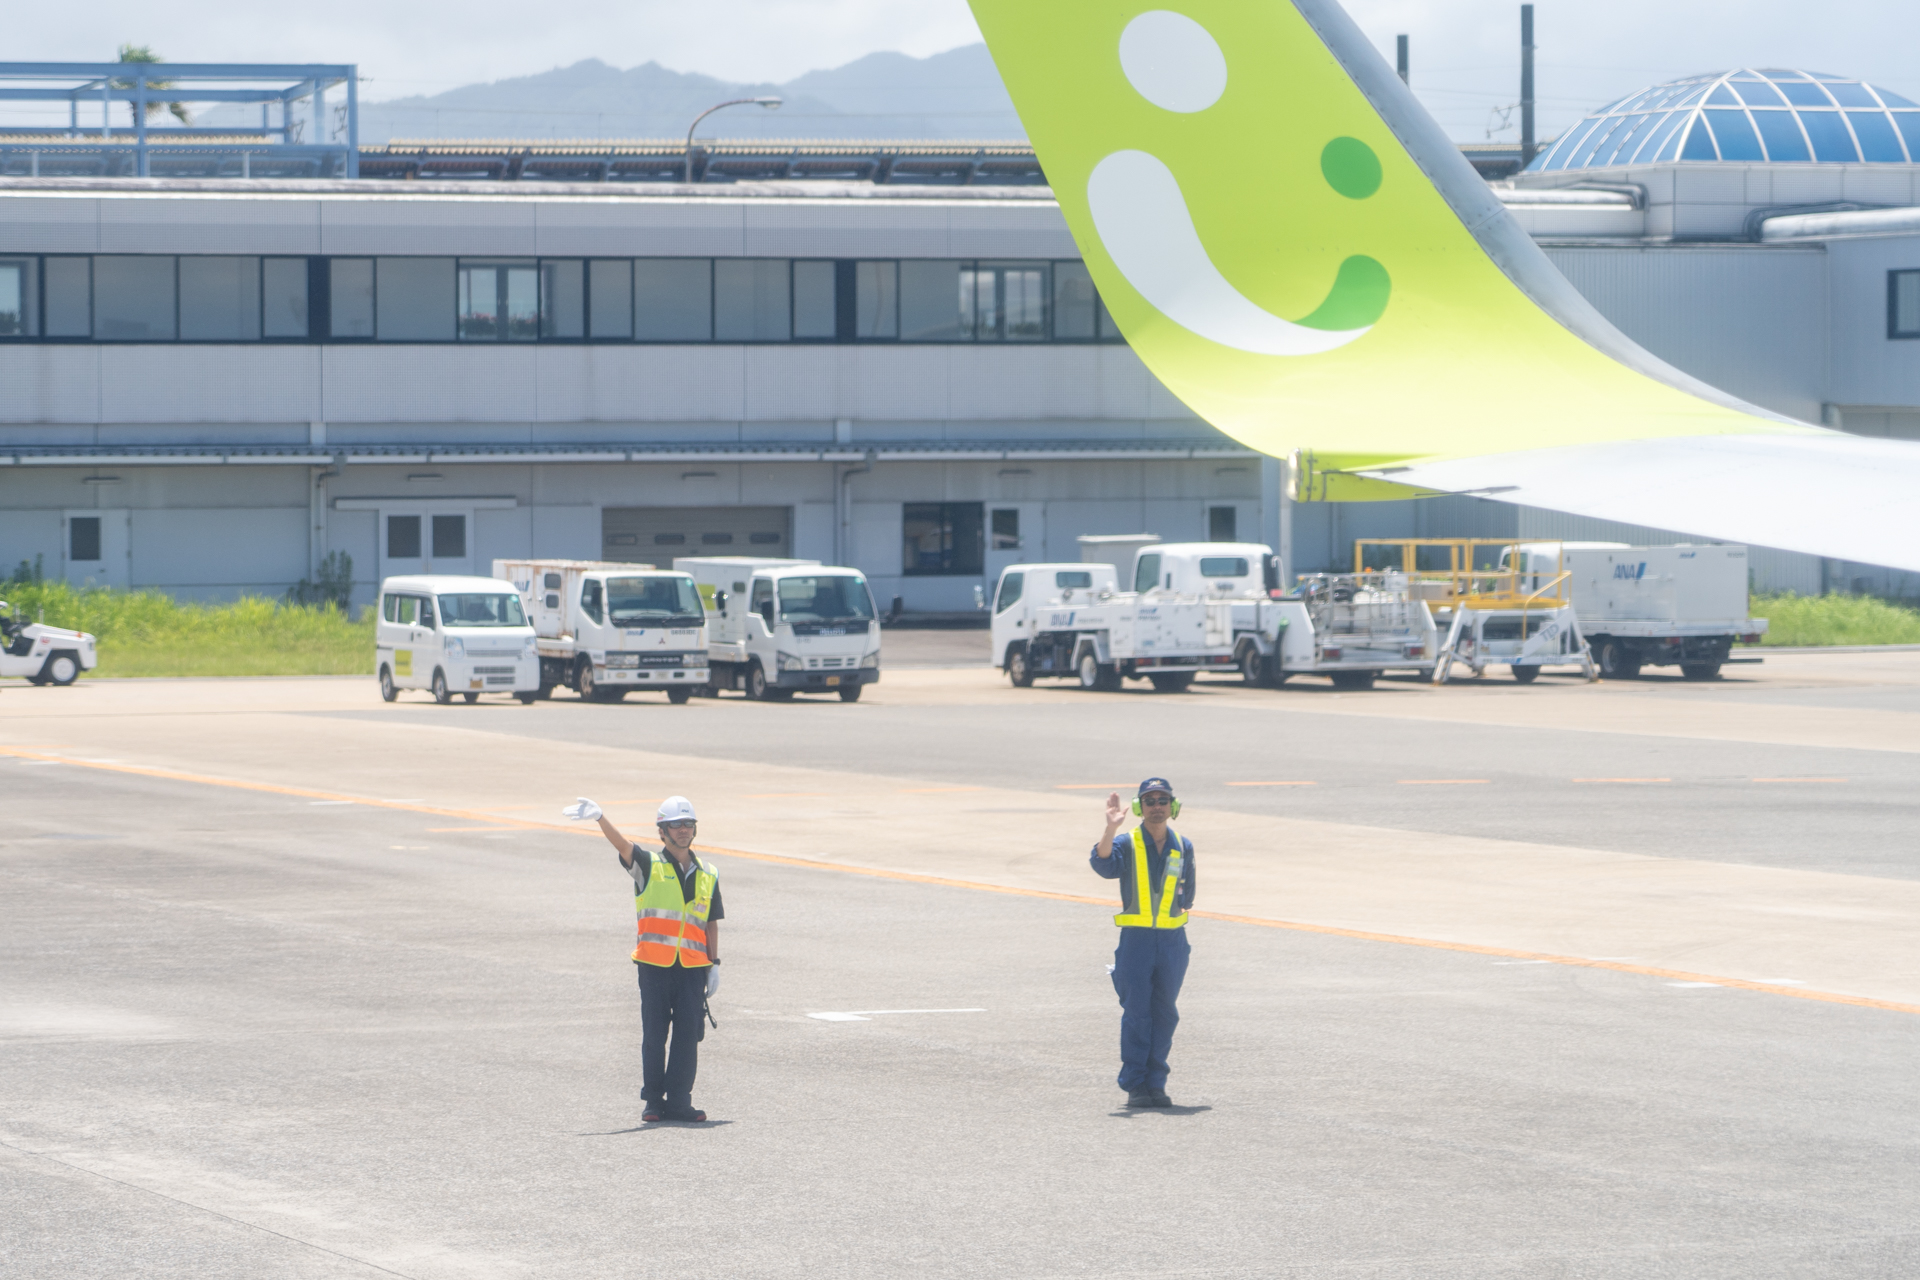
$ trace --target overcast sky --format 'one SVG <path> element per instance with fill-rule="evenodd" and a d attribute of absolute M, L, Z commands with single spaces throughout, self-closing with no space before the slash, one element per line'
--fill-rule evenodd
<path fill-rule="evenodd" d="M 635 0 L 612 6 L 601 0 L 467 0 L 458 6 L 421 0 L 331 0 L 324 4 L 264 5 L 223 0 L 159 6 L 148 0 L 97 0 L 85 5 L 18 4 L 8 13 L 8 58 L 18 60 L 111 59 L 118 41 L 149 44 L 171 60 L 358 62 L 369 100 L 397 97 L 536 72 L 593 56 L 623 68 L 649 61 L 732 80 L 784 81 L 807 70 L 840 65 L 868 52 L 891 49 L 922 56 L 979 39 L 964 0 Z M 1907 0 L 1542 0 L 1537 4 L 1542 136 L 1549 136 L 1589 107 L 1659 79 L 1735 65 L 1797 66 L 1860 76 L 1920 99 L 1920 3 Z M 1502 136 L 1496 109 L 1517 98 L 1517 4 L 1501 0 L 1348 0 L 1349 9 L 1390 60 L 1396 32 L 1412 35 L 1414 88 L 1457 140 Z"/>

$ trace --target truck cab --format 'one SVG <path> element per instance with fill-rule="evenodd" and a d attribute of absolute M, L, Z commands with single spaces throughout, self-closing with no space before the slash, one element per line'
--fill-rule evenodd
<path fill-rule="evenodd" d="M 674 559 L 675 569 L 692 575 L 708 619 L 710 691 L 739 689 L 753 700 L 789 700 L 797 692 L 835 693 L 844 702 L 858 701 L 864 687 L 880 678 L 880 626 L 867 580 L 858 570 L 805 560 L 740 557 L 687 557 Z"/>
<path fill-rule="evenodd" d="M 694 580 L 688 574 L 639 563 L 557 560 L 495 561 L 495 573 L 510 580 L 523 601 L 539 636 L 540 696 L 549 696 L 555 687 L 571 687 L 588 701 L 620 701 L 630 692 L 661 691 L 674 705 L 682 705 L 707 685 L 707 621 Z"/>
<path fill-rule="evenodd" d="M 1205 598 L 1266 599 L 1273 584 L 1272 549 L 1261 543 L 1165 543 L 1142 547 L 1135 553 L 1133 589 L 1147 595 L 1154 593 Z"/>
<path fill-rule="evenodd" d="M 537 695 L 540 677 L 535 634 L 513 584 L 494 578 L 459 575 L 410 575 L 390 577 L 382 581 L 376 619 L 376 672 L 383 701 L 394 702 L 400 689 L 430 690 L 436 702 L 447 704 L 456 693 L 472 704 L 484 693 L 506 693 L 528 703 Z"/>

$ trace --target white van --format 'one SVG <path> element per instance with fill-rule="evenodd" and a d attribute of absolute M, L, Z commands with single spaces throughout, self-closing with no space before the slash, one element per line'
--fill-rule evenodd
<path fill-rule="evenodd" d="M 513 583 L 475 576 L 413 575 L 388 578 L 382 582 L 376 628 L 376 666 L 382 699 L 392 703 L 401 688 L 429 689 L 438 703 L 449 703 L 456 692 L 473 704 L 482 693 L 510 693 L 524 703 L 531 703 L 539 693 L 540 668 L 536 637 Z"/>

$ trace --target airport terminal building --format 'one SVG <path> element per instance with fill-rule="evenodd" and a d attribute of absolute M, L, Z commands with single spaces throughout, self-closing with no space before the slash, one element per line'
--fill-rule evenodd
<path fill-rule="evenodd" d="M 1282 469 L 1202 423 L 1145 371 L 1105 315 L 1049 190 L 1010 166 L 915 169 L 703 165 L 695 184 L 556 166 L 420 162 L 393 177 L 69 176 L 12 142 L 0 151 L 0 566 L 39 559 L 49 575 L 207 598 L 283 591 L 335 550 L 352 556 L 358 603 L 389 573 L 484 571 L 494 557 L 554 556 L 662 563 L 684 554 L 784 554 L 852 564 L 910 612 L 963 612 L 1005 563 L 1076 558 L 1078 534 L 1153 532 L 1169 539 L 1280 539 Z M 1920 107 L 1858 82 L 1769 69 L 1658 85 L 1594 114 L 1499 189 L 1503 200 L 1577 287 L 1626 333 L 1679 368 L 1771 409 L 1863 434 L 1920 438 Z M 1665 536 L 1488 502 L 1451 499 L 1291 508 L 1293 569 L 1343 566 L 1353 536 Z M 1920 594 L 1897 574 L 1781 553 L 1755 557 L 1764 585 Z"/>

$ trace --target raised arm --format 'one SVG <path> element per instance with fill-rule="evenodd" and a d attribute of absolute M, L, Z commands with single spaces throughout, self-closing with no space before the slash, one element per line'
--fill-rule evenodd
<path fill-rule="evenodd" d="M 574 804 L 562 809 L 563 816 L 571 820 L 595 820 L 601 831 L 616 851 L 623 866 L 631 871 L 634 859 L 634 847 L 605 816 L 599 805 L 585 797 L 579 797 Z"/>
<path fill-rule="evenodd" d="M 1125 811 L 1118 791 L 1110 793 L 1106 802 L 1105 817 L 1106 823 L 1103 835 L 1096 847 L 1096 855 L 1101 858 L 1110 858 L 1112 853 L 1112 842 L 1125 820 Z"/>

